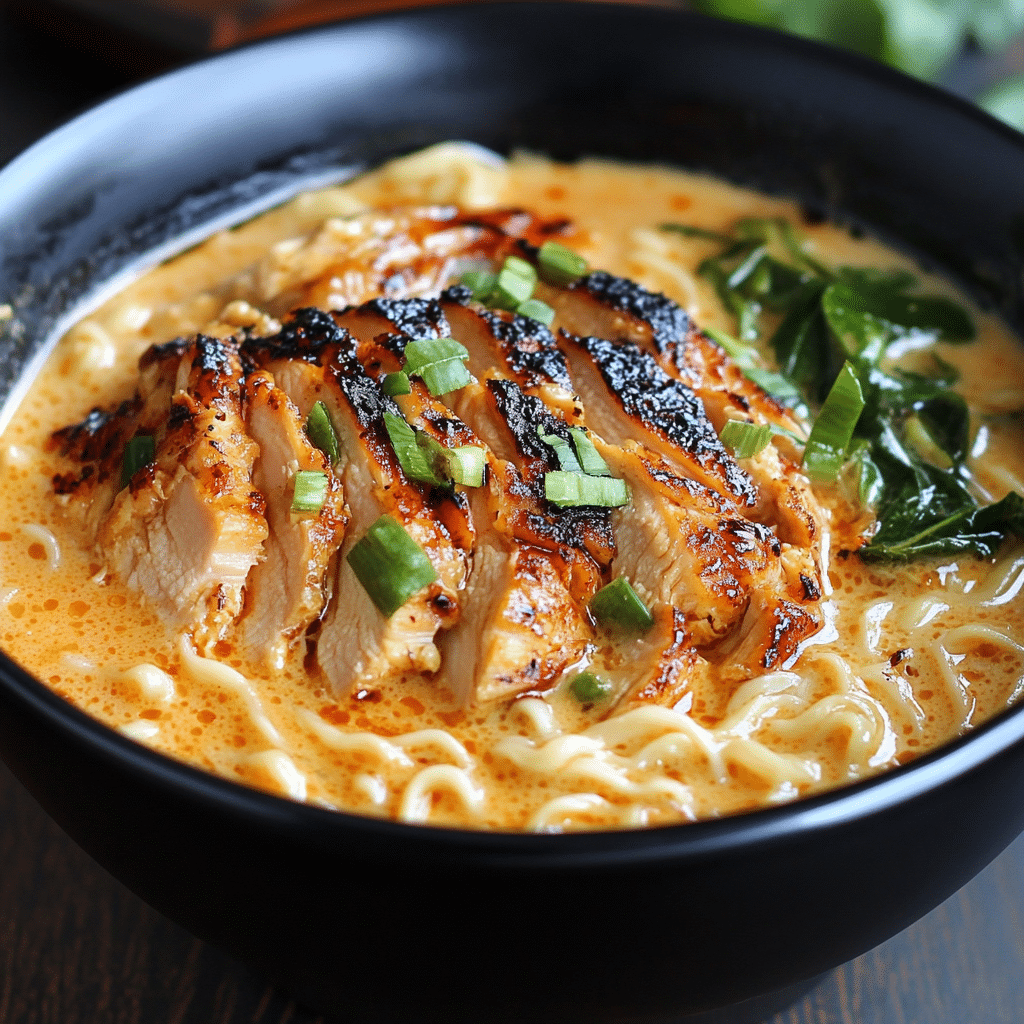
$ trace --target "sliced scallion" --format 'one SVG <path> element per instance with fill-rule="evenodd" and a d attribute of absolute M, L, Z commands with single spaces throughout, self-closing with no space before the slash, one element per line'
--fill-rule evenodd
<path fill-rule="evenodd" d="M 401 416 L 385 411 L 383 418 L 388 434 L 402 470 L 408 479 L 438 486 L 445 486 L 447 482 L 435 469 L 434 453 L 429 451 L 427 445 L 420 442 L 424 435 L 414 430 Z M 438 448 L 442 447 L 434 441 Z"/>
<path fill-rule="evenodd" d="M 749 422 L 737 420 L 730 420 L 723 426 L 720 436 L 721 441 L 733 454 L 738 459 L 744 459 L 752 457 L 761 452 L 771 441 L 772 431 L 769 425 L 759 425 Z"/>
<path fill-rule="evenodd" d="M 347 560 L 359 581 L 377 608 L 389 618 L 416 593 L 437 579 L 437 573 L 426 554 L 399 523 L 391 516 L 385 514 L 378 519 L 348 553 Z"/>
<path fill-rule="evenodd" d="M 560 470 L 571 473 L 582 473 L 583 469 L 576 457 L 570 444 L 562 438 L 553 434 L 544 434 L 542 426 L 538 426 L 537 433 L 541 440 L 555 450 Z"/>
<path fill-rule="evenodd" d="M 620 576 L 599 590 L 591 600 L 589 607 L 592 615 L 600 625 L 620 627 L 633 630 L 647 630 L 654 624 L 653 616 L 632 587 L 626 577 Z"/>
<path fill-rule="evenodd" d="M 387 374 L 382 381 L 382 388 L 385 394 L 392 397 L 409 394 L 411 393 L 411 386 L 408 374 L 404 372 L 401 371 Z"/>
<path fill-rule="evenodd" d="M 531 298 L 537 281 L 537 271 L 528 263 L 519 257 L 508 256 L 499 272 L 489 304 L 509 310 L 515 310 L 518 306 Z"/>
<path fill-rule="evenodd" d="M 630 495 L 628 486 L 624 480 L 618 478 L 589 476 L 579 472 L 554 471 L 544 474 L 545 497 L 554 504 L 563 507 L 591 506 L 600 507 L 620 507 L 629 503 Z"/>
<path fill-rule="evenodd" d="M 540 275 L 544 281 L 552 285 L 562 287 L 572 284 L 587 273 L 588 267 L 586 260 L 577 253 L 553 241 L 549 240 L 543 243 L 538 252 L 537 256 Z"/>
<path fill-rule="evenodd" d="M 484 270 L 473 270 L 462 274 L 459 282 L 471 290 L 473 299 L 479 302 L 485 302 L 493 291 L 497 280 L 497 275 L 490 271 Z"/>
<path fill-rule="evenodd" d="M 814 481 L 827 482 L 835 481 L 846 458 L 846 453 L 856 425 L 865 404 L 862 388 L 852 365 L 847 361 L 838 375 L 815 421 L 805 447 L 803 466 L 806 472 Z"/>
<path fill-rule="evenodd" d="M 134 436 L 126 445 L 123 458 L 121 484 L 122 488 L 128 485 L 131 479 L 138 470 L 153 461 L 155 456 L 155 438 L 151 435 L 142 435 Z"/>
<path fill-rule="evenodd" d="M 520 315 L 542 323 L 545 327 L 550 327 L 554 320 L 555 312 L 553 308 L 538 299 L 531 298 L 522 303 L 516 308 L 515 312 Z"/>
<path fill-rule="evenodd" d="M 440 396 L 463 387 L 472 382 L 472 378 L 464 363 L 469 357 L 468 350 L 456 340 L 449 338 L 412 340 L 405 347 L 405 374 L 421 376 L 432 396 Z"/>
<path fill-rule="evenodd" d="M 312 444 L 327 456 L 331 465 L 338 461 L 339 451 L 338 439 L 325 404 L 321 401 L 317 401 L 310 410 L 306 423 L 306 431 Z"/>
<path fill-rule="evenodd" d="M 482 448 L 475 446 L 462 446 L 446 450 L 446 455 L 449 474 L 454 482 L 470 487 L 482 487 L 486 462 L 486 451 Z"/>
<path fill-rule="evenodd" d="M 611 693 L 612 687 L 611 683 L 588 671 L 584 671 L 575 676 L 570 683 L 570 687 L 575 697 L 582 703 L 597 703 L 604 699 Z"/>
<path fill-rule="evenodd" d="M 291 506 L 291 512 L 319 512 L 323 506 L 327 496 L 328 482 L 327 474 L 322 471 L 300 470 L 295 473 L 293 480 L 293 498 Z"/>
<path fill-rule="evenodd" d="M 585 429 L 573 427 L 569 431 L 583 472 L 591 476 L 610 477 L 611 471 L 591 441 Z"/>

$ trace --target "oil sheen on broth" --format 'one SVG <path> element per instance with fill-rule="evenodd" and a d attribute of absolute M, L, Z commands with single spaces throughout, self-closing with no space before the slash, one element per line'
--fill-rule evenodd
<path fill-rule="evenodd" d="M 428 670 L 340 695 L 317 673 L 306 641 L 268 663 L 246 658 L 230 632 L 201 656 L 147 602 L 111 574 L 80 523 L 54 496 L 52 477 L 66 467 L 48 440 L 54 431 L 133 395 L 140 355 L 151 345 L 200 331 L 224 336 L 245 326 L 265 335 L 297 304 L 339 309 L 377 295 L 353 257 L 368 210 L 450 202 L 466 210 L 522 208 L 549 222 L 565 219 L 574 225 L 566 243 L 597 267 L 675 299 L 700 326 L 735 332 L 736 324 L 696 266 L 716 248 L 713 240 L 657 230 L 658 224 L 680 221 L 723 232 L 742 217 L 786 217 L 800 226 L 813 256 L 831 265 L 890 268 L 909 265 L 899 254 L 828 224 L 805 224 L 793 205 L 675 170 L 587 161 L 566 167 L 528 156 L 501 163 L 452 145 L 396 162 L 347 185 L 305 194 L 156 268 L 82 320 L 64 336 L 0 441 L 7 482 L 0 500 L 0 637 L 5 651 L 68 700 L 137 741 L 220 775 L 313 804 L 410 821 L 480 828 L 543 830 L 637 827 L 732 813 L 832 788 L 905 762 L 986 719 L 1017 698 L 1024 676 L 1023 547 L 1011 537 L 993 560 L 968 557 L 871 564 L 836 554 L 854 513 L 835 487 L 817 491 L 834 539 L 822 543 L 824 628 L 804 645 L 798 661 L 722 685 L 688 687 L 671 706 L 639 702 L 610 717 L 601 702 L 581 703 L 569 685 L 577 664 L 554 687 L 503 700 L 462 703 Z M 937 344 L 939 355 L 961 373 L 957 387 L 972 409 L 971 486 L 988 502 L 1024 488 L 1024 365 L 1019 344 L 995 318 L 973 311 L 979 337 L 969 345 Z M 650 655 L 642 636 L 617 635 L 587 656 L 593 670 L 613 680 Z M 942 281 L 927 280 L 929 291 L 954 295 Z M 903 361 L 913 367 L 923 354 L 909 350 Z"/>

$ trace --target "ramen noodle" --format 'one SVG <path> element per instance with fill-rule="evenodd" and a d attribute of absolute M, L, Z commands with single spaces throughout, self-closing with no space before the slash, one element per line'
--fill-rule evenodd
<path fill-rule="evenodd" d="M 0 438 L 7 484 L 0 500 L 0 637 L 5 651 L 60 695 L 134 741 L 222 776 L 310 804 L 416 823 L 537 831 L 638 827 L 689 821 L 782 803 L 837 787 L 904 763 L 977 725 L 1018 699 L 1024 680 L 1024 546 L 1011 536 L 991 559 L 967 555 L 871 563 L 844 548 L 866 520 L 836 485 L 818 487 L 822 533 L 815 539 L 817 616 L 794 654 L 764 669 L 682 688 L 670 703 L 638 699 L 610 714 L 600 700 L 581 701 L 570 682 L 583 667 L 613 681 L 651 655 L 649 633 L 627 633 L 595 646 L 543 686 L 521 688 L 503 699 L 467 699 L 430 660 L 379 686 L 363 674 L 347 690 L 332 685 L 316 663 L 317 627 L 258 658 L 227 628 L 207 637 L 181 630 L 111 566 L 83 518 L 55 493 L 53 480 L 68 469 L 50 437 L 58 430 L 132 397 L 140 358 L 150 346 L 201 332 L 215 338 L 276 335 L 295 306 L 344 309 L 381 293 L 435 295 L 466 270 L 467 263 L 437 258 L 382 284 L 366 267 L 402 268 L 402 253 L 377 251 L 407 210 L 456 205 L 466 226 L 474 211 L 527 210 L 543 224 L 569 224 L 566 244 L 597 267 L 674 299 L 698 325 L 735 334 L 737 322 L 699 266 L 741 218 L 783 218 L 800 226 L 809 254 L 828 264 L 892 270 L 911 266 L 902 255 L 833 225 L 805 222 L 795 205 L 677 170 L 588 161 L 566 166 L 524 155 L 507 162 L 467 146 L 446 145 L 392 163 L 347 184 L 306 193 L 155 268 L 73 326 L 61 340 Z M 958 371 L 957 389 L 971 409 L 970 487 L 984 504 L 1024 490 L 1024 358 L 1019 344 L 995 317 L 973 310 L 978 337 L 970 345 L 906 345 L 898 358 L 912 370 L 934 351 Z M 929 279 L 929 290 L 961 301 L 944 281 Z M 659 231 L 665 222 L 683 222 L 702 231 Z"/>

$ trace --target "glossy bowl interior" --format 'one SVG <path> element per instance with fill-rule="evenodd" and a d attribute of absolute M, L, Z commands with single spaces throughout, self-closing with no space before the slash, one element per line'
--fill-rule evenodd
<path fill-rule="evenodd" d="M 294 804 L 204 774 L 129 742 L 63 702 L 7 659 L 0 658 L 0 754 L 73 839 L 153 906 L 248 961 L 312 1005 L 362 1024 L 405 1021 L 666 1022 L 797 982 L 837 965 L 898 931 L 961 886 L 1024 827 L 1024 706 L 1012 709 L 970 736 L 895 772 L 835 793 L 735 818 L 639 832 L 554 836 L 487 834 L 398 825 Z M 62 324 L 134 270 L 308 186 L 435 141 L 467 138 L 504 152 L 521 146 L 560 158 L 594 155 L 674 164 L 798 198 L 812 211 L 863 227 L 914 252 L 1020 327 L 1024 322 L 1024 138 L 953 98 L 865 61 L 804 42 L 661 8 L 521 3 L 419 10 L 313 30 L 225 54 L 135 88 L 56 131 L 0 173 L 0 302 L 12 303 L 14 316 L 0 323 L 0 389 L 13 395 Z"/>

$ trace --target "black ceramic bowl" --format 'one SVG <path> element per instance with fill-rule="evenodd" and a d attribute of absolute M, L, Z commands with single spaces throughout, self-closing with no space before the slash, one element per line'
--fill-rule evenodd
<path fill-rule="evenodd" d="M 725 820 L 639 832 L 557 836 L 486 834 L 405 826 L 297 805 L 198 772 L 134 744 L 79 713 L 4 658 L 0 667 L 0 750 L 12 769 L 73 838 L 141 897 L 203 938 L 236 953 L 309 1003 L 355 1022 L 658 1022 L 733 1002 L 814 976 L 891 936 L 958 888 L 1024 828 L 1024 705 L 910 766 L 830 795 Z M 62 317 L 143 255 L 260 209 L 315 177 L 445 139 L 471 139 L 502 151 L 521 146 L 566 159 L 588 154 L 679 164 L 796 197 L 813 210 L 859 224 L 927 258 L 1020 326 L 1024 227 L 1024 139 L 961 102 L 867 62 L 797 40 L 655 8 L 517 4 L 424 10 L 324 28 L 228 53 L 138 87 L 55 132 L 0 173 L 0 299 L 16 306 L 1 348 L 6 387 L 19 377 Z"/>

